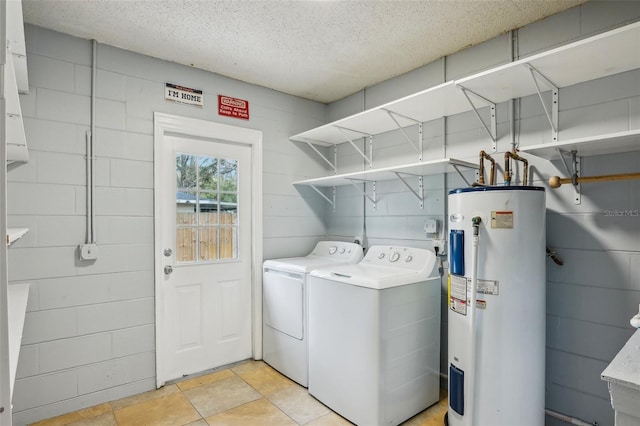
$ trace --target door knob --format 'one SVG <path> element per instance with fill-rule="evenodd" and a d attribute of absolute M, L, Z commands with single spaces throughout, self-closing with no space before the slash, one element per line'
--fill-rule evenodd
<path fill-rule="evenodd" d="M 165 258 L 166 257 L 170 257 L 172 254 L 173 253 L 171 248 L 165 248 L 163 253 L 164 253 Z"/>
<path fill-rule="evenodd" d="M 165 275 L 168 275 L 172 273 L 173 271 L 173 269 L 171 265 L 167 265 L 165 266 L 164 267 L 164 271 Z"/>

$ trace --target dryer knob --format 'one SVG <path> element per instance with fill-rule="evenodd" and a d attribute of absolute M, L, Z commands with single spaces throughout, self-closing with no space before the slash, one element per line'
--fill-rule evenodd
<path fill-rule="evenodd" d="M 332 255 L 336 253 L 337 251 L 337 247 L 335 246 L 331 246 L 329 250 L 329 254 Z"/>
<path fill-rule="evenodd" d="M 390 257 L 389 260 L 391 262 L 395 262 L 399 260 L 400 256 L 401 255 L 397 252 L 393 252 Z"/>

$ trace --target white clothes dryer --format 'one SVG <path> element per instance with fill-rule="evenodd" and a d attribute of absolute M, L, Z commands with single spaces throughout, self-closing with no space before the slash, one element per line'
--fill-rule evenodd
<path fill-rule="evenodd" d="M 320 241 L 308 256 L 268 260 L 263 263 L 263 360 L 286 376 L 303 386 L 308 387 L 308 305 L 306 283 L 308 273 L 313 269 L 334 265 L 356 263 L 363 258 L 363 249 L 359 244 L 335 241 Z"/>
<path fill-rule="evenodd" d="M 440 368 L 440 323 L 441 287 L 435 254 L 428 250 L 403 247 L 371 246 L 362 261 L 357 264 L 323 268 L 312 271 L 308 279 L 309 297 L 309 393 L 347 419 L 358 425 L 397 425 L 437 402 L 439 398 Z"/>

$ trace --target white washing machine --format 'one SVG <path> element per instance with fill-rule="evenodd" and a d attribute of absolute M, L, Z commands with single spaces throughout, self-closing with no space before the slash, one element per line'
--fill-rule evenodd
<path fill-rule="evenodd" d="M 440 320 L 441 286 L 434 253 L 428 250 L 404 247 L 372 246 L 360 263 L 318 269 L 311 272 L 308 279 L 309 297 L 309 392 L 330 408 L 357 425 L 397 425 L 437 402 L 439 398 L 440 366 Z"/>
<path fill-rule="evenodd" d="M 308 308 L 306 283 L 308 273 L 313 269 L 331 265 L 352 264 L 361 260 L 363 256 L 363 249 L 359 244 L 334 241 L 320 241 L 308 256 L 268 260 L 263 263 L 263 360 L 289 378 L 306 387 L 308 386 Z"/>

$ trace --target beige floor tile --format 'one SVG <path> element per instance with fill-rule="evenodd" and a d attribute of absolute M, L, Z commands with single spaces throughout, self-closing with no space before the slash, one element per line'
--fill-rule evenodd
<path fill-rule="evenodd" d="M 146 401 L 120 409 L 113 411 L 119 426 L 124 426 L 133 425 L 166 426 L 182 425 L 199 420 L 201 417 L 192 406 L 183 394 L 179 393 L 174 393 Z"/>
<path fill-rule="evenodd" d="M 118 426 L 117 422 L 113 413 L 109 412 L 107 413 L 68 424 L 67 426 Z"/>
<path fill-rule="evenodd" d="M 319 418 L 307 424 L 306 426 L 348 426 L 353 424 L 335 413 L 332 412 Z"/>
<path fill-rule="evenodd" d="M 442 426 L 444 417 L 447 411 L 446 398 L 445 401 L 445 405 L 442 404 L 442 400 L 418 414 L 404 422 L 401 426 Z"/>
<path fill-rule="evenodd" d="M 183 391 L 187 390 L 206 384 L 211 383 L 231 377 L 236 375 L 230 370 L 222 370 L 190 379 L 189 379 L 176 383 L 179 389 Z"/>
<path fill-rule="evenodd" d="M 113 409 L 114 410 L 120 409 L 143 402 L 159 398 L 180 392 L 180 391 L 176 385 L 168 385 L 159 389 L 151 391 L 125 398 L 110 402 Z"/>
<path fill-rule="evenodd" d="M 240 374 L 240 377 L 261 393 L 262 395 L 267 396 L 284 389 L 287 387 L 297 385 L 293 382 L 266 364 L 265 365 L 252 369 L 244 373 Z"/>
<path fill-rule="evenodd" d="M 112 411 L 112 407 L 109 403 L 105 403 L 99 405 L 69 413 L 35 423 L 31 426 L 61 426 L 70 424 L 85 419 L 89 419 Z"/>
<path fill-rule="evenodd" d="M 299 424 L 304 424 L 330 413 L 331 411 L 308 393 L 306 389 L 300 386 L 289 386 L 277 392 L 273 393 L 267 398 L 285 413 Z"/>
<path fill-rule="evenodd" d="M 230 369 L 235 373 L 241 375 L 257 368 L 264 367 L 268 365 L 263 361 L 247 360 L 240 363 Z"/>
<path fill-rule="evenodd" d="M 237 426 L 258 425 L 297 426 L 296 422 L 290 418 L 264 397 L 260 399 L 216 415 L 205 418 L 208 424 L 214 426 Z"/>
<path fill-rule="evenodd" d="M 208 417 L 241 405 L 261 398 L 262 397 L 257 391 L 242 380 L 241 378 L 235 376 L 187 390 L 183 393 L 200 414 L 204 417 Z"/>
<path fill-rule="evenodd" d="M 195 422 L 189 423 L 186 425 L 184 426 L 208 426 L 208 423 L 203 419 L 202 419 Z"/>

